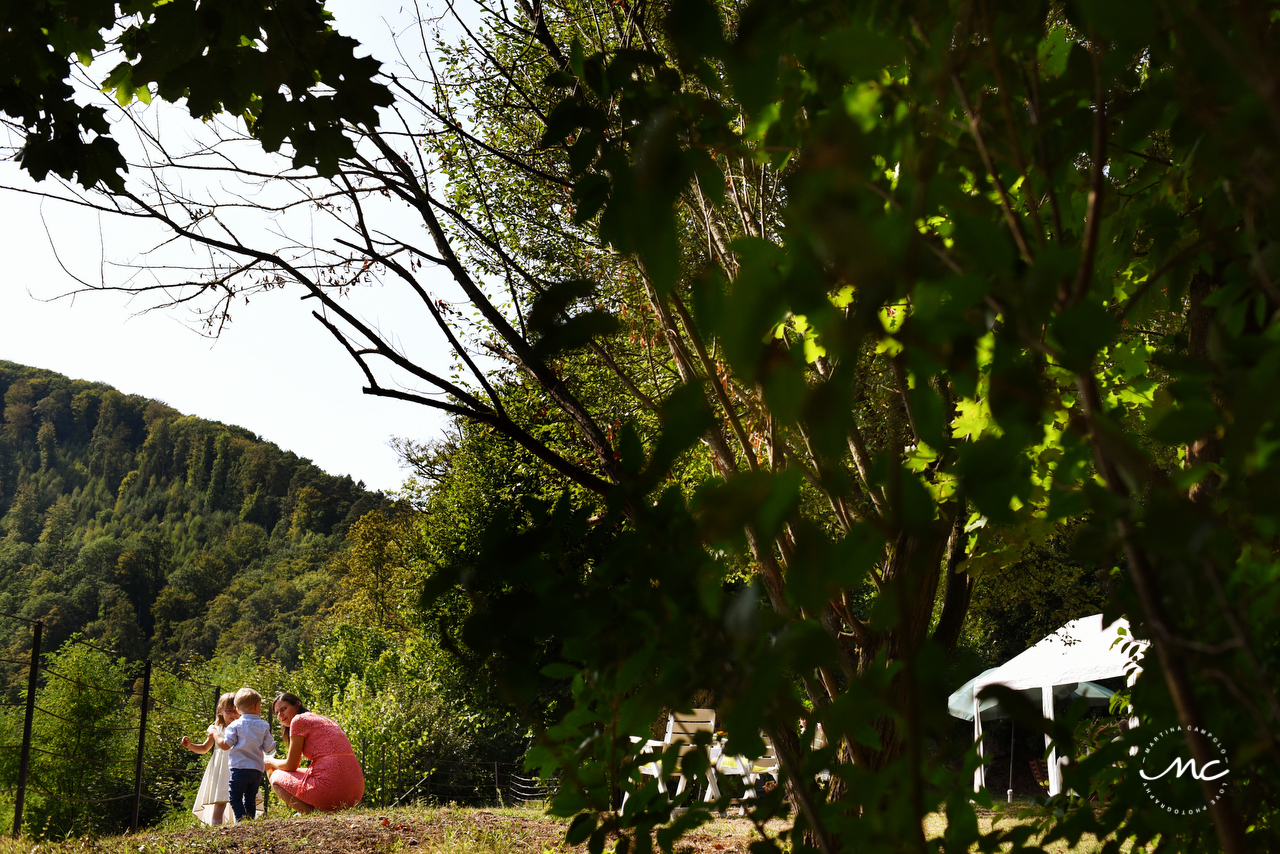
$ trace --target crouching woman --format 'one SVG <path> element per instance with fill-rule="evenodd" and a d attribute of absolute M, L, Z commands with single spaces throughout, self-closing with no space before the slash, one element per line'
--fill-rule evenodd
<path fill-rule="evenodd" d="M 272 705 L 273 713 L 281 723 L 287 754 L 283 759 L 266 759 L 266 768 L 274 792 L 281 800 L 299 813 L 306 814 L 316 810 L 332 812 L 352 807 L 359 803 L 364 794 L 364 776 L 348 738 L 339 725 L 331 719 L 308 711 L 297 695 L 285 692 L 276 697 Z M 299 769 L 300 761 L 305 758 L 309 761 L 309 768 Z"/>

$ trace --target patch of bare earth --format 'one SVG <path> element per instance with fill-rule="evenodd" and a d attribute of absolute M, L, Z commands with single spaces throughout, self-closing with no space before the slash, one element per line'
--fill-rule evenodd
<path fill-rule="evenodd" d="M 725 818 L 710 822 L 681 837 L 675 847 L 677 854 L 747 854 L 750 843 L 760 840 L 761 836 L 753 822 L 745 818 Z M 776 837 L 779 831 L 788 826 L 788 821 L 776 820 L 768 823 L 765 829 L 770 837 Z"/>
<path fill-rule="evenodd" d="M 0 854 L 287 854 L 315 850 L 327 854 L 514 854 L 586 854 L 586 846 L 568 847 L 563 841 L 568 822 L 547 816 L 535 808 L 494 810 L 453 807 L 410 808 L 385 811 L 361 809 L 334 815 L 315 814 L 303 817 L 270 817 L 227 827 L 192 826 L 176 828 L 169 826 L 123 836 L 53 840 L 0 838 Z M 748 845 L 760 838 L 752 822 L 741 817 L 709 821 L 677 842 L 677 854 L 748 854 Z M 772 836 L 784 825 L 777 821 L 767 829 Z"/>
<path fill-rule="evenodd" d="M 442 810 L 426 812 L 350 813 L 287 818 L 267 818 L 230 827 L 196 828 L 152 838 L 157 852 L 256 852 L 260 854 L 279 854 L 307 850 L 334 852 L 383 852 L 397 850 L 431 850 L 439 847 L 484 849 L 515 854 L 525 851 L 539 854 L 546 849 L 563 848 L 564 824 L 549 819 L 481 810 Z M 138 834 L 144 845 L 138 851 L 145 854 L 146 834 Z"/>

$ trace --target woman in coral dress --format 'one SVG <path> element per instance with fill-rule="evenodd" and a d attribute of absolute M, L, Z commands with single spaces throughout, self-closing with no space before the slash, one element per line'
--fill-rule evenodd
<path fill-rule="evenodd" d="M 287 692 L 279 695 L 271 705 L 282 726 L 287 753 L 284 759 L 268 758 L 265 764 L 275 793 L 285 803 L 300 813 L 306 814 L 316 810 L 331 812 L 354 806 L 362 799 L 364 791 L 364 777 L 349 740 L 339 725 L 331 719 L 308 711 L 297 696 Z M 310 762 L 309 768 L 299 769 L 300 761 L 305 758 Z"/>

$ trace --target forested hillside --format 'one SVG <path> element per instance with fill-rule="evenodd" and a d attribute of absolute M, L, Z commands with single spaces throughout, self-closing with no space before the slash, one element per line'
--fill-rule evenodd
<path fill-rule="evenodd" d="M 181 660 L 247 653 L 275 658 L 287 668 L 297 664 L 306 619 L 325 612 L 336 594 L 334 575 L 326 563 L 354 521 L 389 502 L 348 477 L 337 477 L 241 428 L 184 415 L 161 402 L 36 368 L 0 361 L 0 392 L 4 400 L 0 452 L 0 612 L 44 620 L 56 640 L 77 632 L 104 641 L 128 656 L 162 655 Z"/>

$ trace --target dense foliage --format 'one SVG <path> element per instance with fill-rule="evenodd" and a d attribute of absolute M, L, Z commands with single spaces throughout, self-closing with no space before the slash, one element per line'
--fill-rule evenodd
<path fill-rule="evenodd" d="M 272 3 L 225 2 L 212 7 L 189 0 L 126 0 L 120 3 L 73 0 L 59 3 L 6 3 L 0 10 L 6 48 L 0 56 L 0 111 L 24 142 L 17 160 L 37 180 L 51 172 L 89 187 L 100 181 L 120 190 L 128 168 L 103 107 L 75 101 L 75 65 L 116 60 L 104 84 L 123 105 L 137 98 L 150 102 L 153 85 L 159 97 L 175 102 L 182 99 L 192 116 L 206 119 L 224 111 L 244 118 L 266 149 L 275 151 L 288 139 L 295 151 L 295 161 L 332 172 L 337 157 L 352 150 L 339 128 L 340 121 L 370 121 L 388 97 L 384 89 L 369 82 L 378 63 L 354 57 L 355 42 L 332 31 L 329 15 L 318 0 L 282 0 Z"/>
<path fill-rule="evenodd" d="M 822 531 L 804 523 L 793 467 L 776 465 L 765 490 L 737 471 L 712 504 L 640 503 L 666 465 L 659 450 L 619 483 L 614 511 L 659 525 L 669 540 L 688 529 L 683 577 L 658 576 L 670 599 L 686 602 L 683 623 L 733 668 L 688 670 L 684 690 L 716 680 L 748 750 L 757 728 L 792 719 L 773 668 L 781 656 L 796 670 L 873 654 L 876 667 L 844 668 L 847 686 L 827 703 L 809 687 L 814 711 L 849 759 L 825 793 L 793 791 L 812 842 L 823 850 L 858 842 L 923 850 L 921 812 L 945 803 L 952 823 L 947 846 L 966 847 L 975 835 L 963 797 L 925 755 L 938 653 L 922 642 L 931 596 L 948 530 L 969 535 L 962 570 L 974 574 L 1015 563 L 1060 520 L 1077 518 L 1076 554 L 1118 569 L 1110 613 L 1126 611 L 1153 645 L 1133 699 L 1147 726 L 1174 725 L 1201 766 L 1213 756 L 1204 728 L 1226 740 L 1239 781 L 1191 817 L 1168 814 L 1116 765 L 1149 738 L 1142 726 L 1069 770 L 1068 783 L 1080 793 L 1101 785 L 1108 808 L 1071 810 L 1055 832 L 1114 831 L 1165 846 L 1265 847 L 1274 830 L 1276 579 L 1271 453 L 1275 402 L 1261 390 L 1275 379 L 1275 136 L 1274 56 L 1274 7 L 1028 5 L 990 10 L 981 4 L 752 3 L 741 9 L 691 2 L 675 5 L 663 24 L 671 53 L 579 41 L 560 61 L 548 50 L 548 83 L 565 92 L 548 117 L 543 144 L 567 151 L 578 223 L 595 220 L 601 239 L 637 260 L 657 293 L 694 305 L 694 326 L 718 346 L 731 375 L 762 389 L 775 433 L 790 434 L 811 454 L 815 485 L 852 518 Z M 753 649 L 719 602 L 685 579 L 710 570 L 694 545 L 725 543 L 726 521 L 773 532 L 786 583 L 772 644 Z M 571 633 L 565 657 L 584 662 L 579 711 L 552 764 L 612 763 L 610 723 L 644 704 L 619 678 L 592 678 L 608 663 L 652 664 L 661 642 L 638 643 L 624 630 L 607 651 L 548 612 L 544 625 Z M 696 243 L 683 237 L 688 222 L 737 200 L 735 157 L 782 172 L 783 227 L 774 235 L 749 228 L 717 256 L 715 235 Z M 878 375 L 889 385 L 887 429 L 865 469 L 858 459 L 859 395 Z M 636 577 L 635 542 L 626 542 L 575 582 L 580 599 Z M 583 837 L 604 805 L 598 780 L 583 779 Z M 698 408 L 671 409 L 666 434 L 705 429 Z M 866 611 L 840 612 L 853 579 L 877 588 Z M 552 572 L 527 569 L 507 582 L 564 585 Z M 621 822 L 662 821 L 638 810 Z"/>

